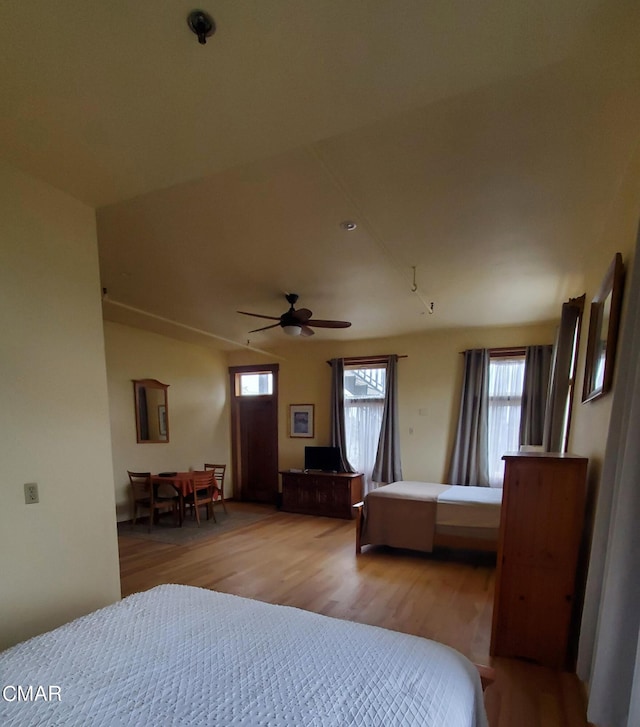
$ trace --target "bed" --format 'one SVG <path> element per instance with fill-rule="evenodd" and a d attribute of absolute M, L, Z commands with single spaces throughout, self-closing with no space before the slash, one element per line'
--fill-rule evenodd
<path fill-rule="evenodd" d="M 6 697 L 17 697 L 17 686 L 44 686 L 47 696 L 55 685 L 54 698 L 29 701 L 0 699 L 0 723 L 5 727 L 51 725 L 103 727 L 117 725 L 217 725 L 286 726 L 409 725 L 428 727 L 483 727 L 487 725 L 479 673 L 472 663 L 453 649 L 423 638 L 189 586 L 165 585 L 137 594 L 0 653 L 0 673 Z"/>
<path fill-rule="evenodd" d="M 400 481 L 377 488 L 368 493 L 364 501 L 354 506 L 356 510 L 356 552 L 360 554 L 362 546 L 369 544 L 431 552 L 436 547 L 444 547 L 496 551 L 499 531 L 502 489 L 485 487 L 457 486 L 411 481 Z"/>

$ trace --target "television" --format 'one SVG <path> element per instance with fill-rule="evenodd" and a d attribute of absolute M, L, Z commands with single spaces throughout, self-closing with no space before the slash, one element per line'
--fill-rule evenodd
<path fill-rule="evenodd" d="M 338 447 L 324 446 L 305 446 L 304 467 L 305 471 L 341 472 L 340 451 Z"/>

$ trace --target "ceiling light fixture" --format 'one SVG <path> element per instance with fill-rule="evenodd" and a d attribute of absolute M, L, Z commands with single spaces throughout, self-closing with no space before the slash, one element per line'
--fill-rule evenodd
<path fill-rule="evenodd" d="M 188 15 L 187 22 L 189 27 L 198 38 L 198 42 L 203 45 L 206 44 L 206 39 L 215 33 L 216 29 L 216 25 L 214 20 L 209 14 L 202 10 L 194 10 Z"/>
<path fill-rule="evenodd" d="M 353 221 L 348 220 L 340 223 L 340 226 L 343 230 L 348 231 L 352 231 L 356 229 L 357 228 L 357 224 Z"/>
<path fill-rule="evenodd" d="M 290 336 L 300 336 L 302 328 L 298 325 L 286 325 L 281 327 L 284 333 Z"/>

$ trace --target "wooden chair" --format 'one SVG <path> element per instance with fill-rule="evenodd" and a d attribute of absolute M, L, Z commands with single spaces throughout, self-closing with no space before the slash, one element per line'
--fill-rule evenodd
<path fill-rule="evenodd" d="M 217 522 L 215 516 L 213 509 L 214 502 L 219 498 L 219 491 L 214 479 L 214 473 L 210 471 L 193 472 L 193 492 L 188 495 L 184 498 L 184 504 L 193 508 L 198 526 L 200 526 L 200 517 L 199 510 L 204 504 L 207 509 L 207 521 L 212 515 L 214 522 Z"/>
<path fill-rule="evenodd" d="M 133 517 L 132 521 L 135 525 L 138 516 L 138 512 L 141 507 L 150 510 L 151 501 L 150 472 L 138 472 L 128 471 L 133 503 Z"/>
<path fill-rule="evenodd" d="M 149 532 L 151 531 L 156 513 L 172 510 L 174 514 L 174 520 L 180 518 L 179 495 L 176 490 L 174 495 L 166 496 L 168 495 L 158 496 L 157 491 L 158 486 L 152 486 L 151 481 L 151 474 L 148 472 L 136 472 L 128 471 L 128 474 L 133 495 L 134 510 L 133 519 L 133 524 L 135 524 L 138 516 L 138 508 L 143 507 L 149 511 Z"/>
<path fill-rule="evenodd" d="M 204 463 L 204 471 L 213 470 L 215 482 L 219 492 L 219 498 L 213 504 L 222 504 L 225 514 L 227 513 L 224 497 L 224 481 L 226 468 L 226 464 L 212 464 Z"/>

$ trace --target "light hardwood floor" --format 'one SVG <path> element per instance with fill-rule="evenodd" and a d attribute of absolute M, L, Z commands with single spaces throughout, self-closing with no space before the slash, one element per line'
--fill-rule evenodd
<path fill-rule="evenodd" d="M 520 661 L 489 658 L 489 648 L 495 568 L 490 557 L 473 554 L 430 555 L 368 548 L 356 558 L 354 523 L 349 521 L 284 513 L 268 508 L 273 514 L 258 523 L 189 545 L 179 546 L 120 536 L 122 596 L 168 582 L 204 587 L 270 602 L 298 607 L 335 617 L 366 623 L 430 638 L 452 646 L 477 663 L 489 664 L 496 669 L 496 681 L 486 692 L 485 701 L 491 727 L 586 727 L 581 688 L 575 675 L 564 674 Z M 261 510 L 263 506 L 228 502 L 229 510 Z"/>

